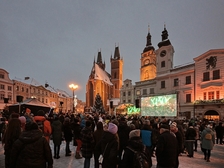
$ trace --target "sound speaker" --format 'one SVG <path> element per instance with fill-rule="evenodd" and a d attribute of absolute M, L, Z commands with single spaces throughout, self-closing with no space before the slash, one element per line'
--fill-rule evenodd
<path fill-rule="evenodd" d="M 7 105 L 9 98 L 4 98 L 4 103 L 6 103 Z"/>
<path fill-rule="evenodd" d="M 18 102 L 22 102 L 23 100 L 23 96 L 16 96 L 16 101 Z"/>
<path fill-rule="evenodd" d="M 135 102 L 135 106 L 136 108 L 140 108 L 139 103 L 139 99 L 136 99 Z"/>
<path fill-rule="evenodd" d="M 113 101 L 110 101 L 110 108 L 113 108 Z"/>

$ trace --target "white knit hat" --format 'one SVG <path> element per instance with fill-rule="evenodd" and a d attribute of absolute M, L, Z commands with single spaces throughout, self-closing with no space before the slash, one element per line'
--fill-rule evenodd
<path fill-rule="evenodd" d="M 108 127 L 108 131 L 113 134 L 116 134 L 118 130 L 118 129 L 117 125 L 113 124 L 114 123 L 109 123 Z"/>

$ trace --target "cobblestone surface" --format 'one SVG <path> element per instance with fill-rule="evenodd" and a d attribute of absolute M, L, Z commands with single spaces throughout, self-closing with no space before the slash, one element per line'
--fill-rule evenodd
<path fill-rule="evenodd" d="M 179 157 L 179 161 L 180 163 L 179 168 L 224 168 L 224 145 L 215 145 L 214 148 L 211 153 L 211 159 L 210 157 L 211 162 L 206 162 L 203 158 L 203 154 L 199 148 L 198 147 L 198 152 L 194 152 L 194 157 L 192 158 L 187 157 L 186 153 Z M 61 146 L 60 154 L 61 158 L 59 159 L 54 159 L 54 168 L 83 168 L 84 159 L 75 159 L 74 155 L 75 147 L 71 145 L 72 155 L 68 157 L 65 157 L 65 142 L 63 142 Z M 0 147 L 0 168 L 5 168 L 4 163 L 4 150 L 1 144 Z M 156 168 L 156 158 L 154 157 L 152 158 L 153 162 L 153 167 L 151 168 Z M 91 162 L 91 168 L 94 168 L 94 161 L 92 157 Z M 53 148 L 53 144 L 51 140 L 50 145 L 52 150 Z"/>

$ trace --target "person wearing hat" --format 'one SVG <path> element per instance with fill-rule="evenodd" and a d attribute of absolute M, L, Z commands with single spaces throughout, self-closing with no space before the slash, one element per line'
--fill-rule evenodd
<path fill-rule="evenodd" d="M 170 132 L 170 126 L 166 124 L 162 124 L 159 129 L 160 133 L 156 147 L 156 154 L 157 164 L 157 168 L 173 168 L 176 166 L 178 151 L 178 143 L 176 137 L 172 134 Z"/>
<path fill-rule="evenodd" d="M 194 152 L 194 144 L 196 136 L 196 131 L 193 127 L 193 123 L 190 122 L 188 126 L 189 126 L 186 131 L 185 135 L 185 139 L 186 149 L 188 153 L 188 154 L 187 156 L 191 158 L 192 156 L 193 158 Z"/>
<path fill-rule="evenodd" d="M 149 151 L 143 143 L 141 137 L 140 138 L 141 130 L 139 129 L 133 129 L 129 134 L 129 139 L 128 144 L 124 151 L 123 157 L 119 165 L 119 168 L 135 168 L 135 164 L 134 166 L 133 162 L 135 159 L 135 153 L 132 151 L 140 152 L 144 152 L 148 159 L 149 167 L 152 167 L 152 163 L 151 156 Z"/>
<path fill-rule="evenodd" d="M 119 142 L 117 139 L 117 133 L 118 129 L 117 125 L 111 122 L 108 123 L 108 127 L 107 129 L 104 133 L 101 140 L 100 141 L 97 145 L 95 149 L 103 156 L 102 168 L 116 168 L 117 166 L 118 158 Z"/>

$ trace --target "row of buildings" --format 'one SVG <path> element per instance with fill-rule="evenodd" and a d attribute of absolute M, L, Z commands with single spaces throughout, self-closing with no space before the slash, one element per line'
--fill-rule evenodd
<path fill-rule="evenodd" d="M 125 79 L 123 82 L 123 59 L 120 55 L 119 48 L 115 47 L 114 56 L 110 58 L 111 68 L 111 72 L 109 73 L 105 71 L 105 63 L 102 63 L 102 59 L 101 52 L 98 53 L 97 61 L 94 60 L 93 66 L 86 87 L 86 105 L 91 107 L 94 103 L 94 97 L 99 93 L 103 100 L 104 107 L 109 110 L 115 106 L 125 103 L 130 103 L 135 104 L 139 101 L 141 105 L 141 98 L 145 97 L 162 95 L 173 94 L 177 94 L 177 117 L 181 119 L 184 118 L 196 118 L 201 119 L 205 118 L 211 120 L 220 120 L 224 119 L 224 67 L 222 67 L 224 63 L 224 49 L 212 49 L 194 58 L 192 63 L 185 64 L 178 66 L 173 66 L 174 58 L 174 48 L 168 37 L 168 32 L 165 26 L 162 32 L 162 40 L 158 43 L 158 47 L 156 50 L 151 42 L 151 35 L 149 30 L 146 39 L 146 44 L 140 57 L 140 80 L 132 84 L 132 79 Z M 113 101 L 112 106 L 110 106 Z"/>
<path fill-rule="evenodd" d="M 75 98 L 74 97 L 75 104 L 73 101 L 73 97 L 69 95 L 69 94 L 62 90 L 53 88 L 53 87 L 47 84 L 43 85 L 39 84 L 35 79 L 31 79 L 28 77 L 23 78 L 25 79 L 15 79 L 11 80 L 9 77 L 9 73 L 4 69 L 0 69 L 0 111 L 2 111 L 8 107 L 9 106 L 18 103 L 20 103 L 29 98 L 36 98 L 36 99 L 54 109 L 55 113 L 60 111 L 65 112 L 73 111 L 73 105 L 76 105 L 75 110 L 78 112 L 83 112 L 84 106 L 86 105 L 82 101 Z"/>

